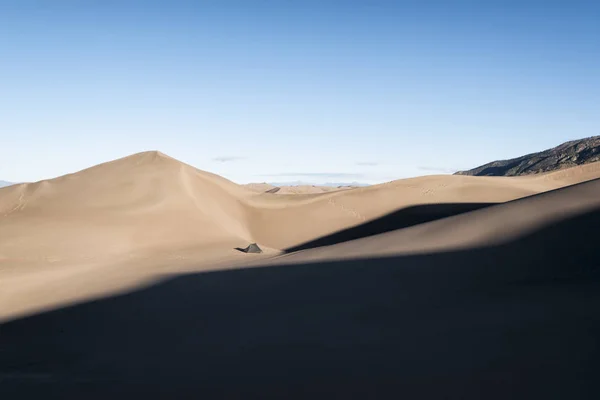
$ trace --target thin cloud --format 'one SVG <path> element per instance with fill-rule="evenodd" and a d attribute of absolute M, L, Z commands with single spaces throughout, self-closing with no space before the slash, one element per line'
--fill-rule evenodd
<path fill-rule="evenodd" d="M 361 166 L 377 166 L 380 164 L 377 162 L 356 162 L 356 165 Z"/>
<path fill-rule="evenodd" d="M 232 156 L 220 156 L 212 159 L 214 161 L 223 163 L 228 162 L 230 162 L 242 160 L 246 157 Z"/>

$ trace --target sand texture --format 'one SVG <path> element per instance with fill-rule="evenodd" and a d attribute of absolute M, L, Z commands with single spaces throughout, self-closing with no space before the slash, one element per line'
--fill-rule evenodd
<path fill-rule="evenodd" d="M 433 398 L 462 399 L 599 398 L 597 377 L 600 342 L 600 162 L 548 173 L 521 177 L 425 176 L 358 188 L 278 188 L 263 184 L 239 185 L 156 152 L 144 152 L 51 180 L 0 188 L 0 396 L 4 398 L 246 398 Z M 265 251 L 260 254 L 248 254 L 235 250 L 255 242 Z"/>

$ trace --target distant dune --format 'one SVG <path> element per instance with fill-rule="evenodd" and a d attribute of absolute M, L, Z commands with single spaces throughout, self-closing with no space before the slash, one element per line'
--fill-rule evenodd
<path fill-rule="evenodd" d="M 579 183 L 600 177 L 600 163 L 588 164 L 547 174 L 512 178 L 496 178 L 438 175 L 399 180 L 379 185 L 330 191 L 319 188 L 312 193 L 306 188 L 280 188 L 273 194 L 270 186 L 241 186 L 216 175 L 196 169 L 158 152 L 144 152 L 54 179 L 0 188 L 0 292 L 4 295 L 0 318 L 130 287 L 162 273 L 184 270 L 215 269 L 248 262 L 249 258 L 233 249 L 257 242 L 265 252 L 259 258 L 281 254 L 291 249 L 310 248 L 406 227 L 478 208 L 482 205 L 500 203 Z M 393 246 L 380 242 L 389 251 L 398 248 L 408 252 L 431 248 L 422 239 L 404 240 Z M 357 227 L 370 222 L 369 235 L 363 235 Z M 360 247 L 352 247 L 347 253 L 358 256 Z M 455 240 L 465 240 L 469 235 L 461 234 Z M 496 221 L 489 224 L 489 229 L 496 230 Z M 67 278 L 72 280 L 73 285 L 65 284 Z"/>
<path fill-rule="evenodd" d="M 0 395 L 4 398 L 68 398 L 176 398 L 183 393 L 215 398 L 442 398 L 465 399 L 598 398 L 597 372 L 600 293 L 597 229 L 600 224 L 600 162 L 544 174 L 513 178 L 454 176 L 431 176 L 401 180 L 375 186 L 299 196 L 257 192 L 196 169 L 155 151 L 121 159 L 56 179 L 0 189 L 0 324 Z M 266 252 L 257 256 L 232 250 L 256 241 Z"/>
<path fill-rule="evenodd" d="M 236 246 L 249 242 L 257 242 L 269 248 L 282 249 L 382 216 L 399 208 L 420 204 L 471 202 L 502 202 L 580 182 L 600 176 L 600 164 L 592 164 L 548 175 L 501 180 L 460 176 L 429 176 L 395 181 L 381 185 L 332 191 L 318 187 L 282 188 L 274 195 L 267 193 L 256 193 L 256 188 L 243 187 L 211 173 L 201 171 L 158 152 L 145 152 L 107 163 L 55 179 L 11 186 L 0 190 L 0 213 L 2 217 L 0 236 L 0 259 L 28 261 L 74 261 L 102 257 L 182 251 L 215 245 Z M 286 197 L 281 194 L 298 192 L 308 194 L 302 197 Z"/>
<path fill-rule="evenodd" d="M 275 184 L 265 183 L 251 183 L 243 185 L 246 188 L 253 191 L 263 193 L 265 192 L 283 194 L 312 194 L 330 192 L 338 190 L 345 190 L 360 187 L 364 187 L 369 185 L 361 185 L 341 184 L 337 185 L 331 184 L 318 185 L 310 184 L 283 184 L 279 183 Z"/>

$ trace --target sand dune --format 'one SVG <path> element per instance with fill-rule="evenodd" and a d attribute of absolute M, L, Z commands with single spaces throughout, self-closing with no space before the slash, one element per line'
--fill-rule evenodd
<path fill-rule="evenodd" d="M 77 260 L 130 254 L 188 250 L 217 244 L 239 245 L 249 242 L 258 242 L 267 247 L 282 249 L 376 218 L 403 207 L 419 204 L 470 202 L 503 202 L 591 179 L 600 176 L 600 167 L 594 164 L 546 175 L 529 178 L 480 178 L 457 176 L 432 176 L 395 181 L 386 184 L 308 196 L 274 196 L 268 193 L 257 194 L 220 177 L 179 162 L 159 152 L 146 152 L 104 164 L 73 174 L 50 180 L 4 188 L 0 192 L 0 260 L 39 261 Z"/>
<path fill-rule="evenodd" d="M 10 398 L 57 396 L 61 398 L 110 397 L 172 398 L 186 392 L 213 398 L 431 398 L 466 399 L 599 398 L 597 371 L 600 293 L 597 232 L 600 221 L 600 178 L 571 186 L 376 235 L 253 262 L 255 268 L 187 274 L 156 282 L 123 295 L 105 298 L 5 323 L 1 327 L 3 345 L 0 361 L 0 393 Z M 404 194 L 398 204 L 416 201 L 423 190 L 433 190 L 438 199 L 462 199 L 461 194 L 477 199 L 520 197 L 525 193 L 577 182 L 590 171 L 575 170 L 563 175 L 514 180 L 431 177 L 396 182 L 378 187 L 284 202 L 291 208 L 324 207 L 331 198 L 357 205 L 360 199 L 381 199 L 385 205 L 390 192 Z M 279 205 L 271 196 L 248 197 L 227 183 L 219 181 L 227 194 L 243 201 L 249 209 L 278 210 Z"/>
<path fill-rule="evenodd" d="M 331 246 L 325 246 L 291 254 L 285 256 L 285 260 L 297 262 L 368 258 L 402 254 L 426 254 L 434 252 L 498 245 L 515 240 L 530 233 L 552 225 L 563 220 L 600 209 L 600 178 L 567 187 L 507 202 L 485 207 L 457 215 L 402 229 L 345 242 Z M 284 259 L 280 258 L 276 261 L 281 263 Z"/>
<path fill-rule="evenodd" d="M 281 194 L 313 194 L 326 193 L 335 191 L 348 190 L 354 187 L 346 186 L 334 187 L 330 186 L 308 185 L 297 185 L 295 186 L 283 186 L 279 187 L 279 190 L 274 193 Z"/>
<path fill-rule="evenodd" d="M 267 183 L 262 182 L 264 183 L 251 183 L 243 185 L 244 188 L 257 193 L 264 193 L 277 188 L 278 187 Z"/>
<path fill-rule="evenodd" d="M 201 171 L 158 152 L 145 152 L 54 179 L 0 189 L 0 300 L 4 306 L 0 311 L 0 319 L 95 296 L 112 293 L 180 271 L 216 269 L 247 265 L 344 230 L 358 229 L 348 236 L 342 235 L 329 244 L 364 236 L 360 226 L 370 222 L 371 234 L 402 228 L 406 229 L 350 243 L 285 257 L 294 260 L 370 256 L 400 252 L 421 252 L 475 245 L 496 236 L 506 237 L 542 224 L 547 215 L 560 215 L 586 206 L 587 197 L 578 198 L 563 205 L 562 200 L 546 203 L 529 202 L 530 212 L 494 211 L 489 218 L 487 209 L 427 224 L 422 223 L 478 208 L 478 204 L 506 202 L 600 177 L 600 162 L 542 175 L 513 178 L 494 178 L 442 175 L 399 180 L 379 185 L 315 194 L 271 194 L 250 190 L 211 173 Z M 250 242 L 257 242 L 266 252 L 261 255 L 248 255 L 235 251 L 234 247 L 244 247 Z M 395 222 L 384 229 L 378 219 L 397 211 Z M 431 205 L 426 215 L 414 208 Z"/>
<path fill-rule="evenodd" d="M 183 249 L 193 246 L 233 240 L 250 241 L 251 235 L 245 222 L 245 209 L 239 200 L 245 193 L 240 187 L 215 175 L 203 173 L 157 152 L 150 152 L 137 155 L 98 166 L 70 175 L 47 181 L 9 187 L 0 193 L 0 211 L 2 222 L 0 255 L 6 259 L 19 259 L 25 256 L 40 259 L 86 258 L 101 255 L 122 254 L 134 251 L 172 249 Z"/>
<path fill-rule="evenodd" d="M 297 194 L 313 194 L 352 189 L 359 186 L 338 186 L 316 185 L 280 185 L 276 186 L 268 183 L 251 183 L 243 185 L 244 188 L 258 193 Z"/>
<path fill-rule="evenodd" d="M 375 219 L 399 209 L 421 204 L 458 203 L 494 203 L 507 201 L 551 190 L 600 177 L 600 163 L 550 174 L 524 178 L 490 178 L 444 175 L 398 180 L 384 184 L 314 195 L 289 196 L 262 194 L 246 201 L 253 206 L 251 223 L 254 239 L 272 248 L 285 249 L 313 239 L 322 236 Z"/>

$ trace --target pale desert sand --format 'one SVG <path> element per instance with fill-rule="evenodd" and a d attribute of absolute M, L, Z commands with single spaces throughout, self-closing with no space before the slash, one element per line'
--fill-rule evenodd
<path fill-rule="evenodd" d="M 4 360 L 0 365 L 0 379 L 11 392 L 37 394 L 60 389 L 64 399 L 93 392 L 98 398 L 126 393 L 161 399 L 189 390 L 222 398 L 317 397 L 368 397 L 378 390 L 395 390 L 398 395 L 455 398 L 582 398 L 593 391 L 589 368 L 598 351 L 600 283 L 597 270 L 600 217 L 600 162 L 547 174 L 515 178 L 492 178 L 439 175 L 400 180 L 374 186 L 315 194 L 273 194 L 245 188 L 220 177 L 188 166 L 158 152 L 145 152 L 52 180 L 0 188 L 0 319 L 10 321 L 0 327 Z M 250 256 L 234 249 L 256 241 L 266 253 Z"/>
<path fill-rule="evenodd" d="M 259 193 L 207 172 L 198 170 L 159 152 L 145 152 L 103 164 L 59 178 L 0 189 L 0 303 L 0 319 L 121 289 L 153 279 L 159 274 L 230 267 L 277 255 L 282 251 L 347 228 L 363 224 L 395 211 L 426 204 L 448 204 L 452 215 L 454 203 L 499 203 L 536 194 L 600 177 L 600 162 L 543 175 L 514 178 L 491 178 L 443 175 L 398 180 L 379 185 L 317 194 L 304 193 L 300 195 Z M 387 253 L 431 250 L 469 244 L 476 240 L 482 241 L 492 233 L 518 232 L 521 227 L 507 228 L 513 224 L 526 224 L 536 213 L 485 222 L 486 210 L 472 215 L 466 233 L 454 234 L 459 225 L 449 221 L 439 221 L 446 227 L 444 231 L 436 229 L 436 239 L 421 240 L 421 227 L 403 233 L 407 238 L 400 241 L 383 237 L 371 240 Z M 266 252 L 260 256 L 240 253 L 234 249 L 243 246 L 256 241 Z M 341 245 L 340 256 L 360 256 L 364 250 L 355 244 Z M 579 202 L 558 203 L 556 212 L 563 213 Z M 542 207 L 539 224 L 555 214 Z M 311 258 L 329 250 L 335 259 L 336 249 L 315 251 Z"/>
<path fill-rule="evenodd" d="M 277 186 L 266 183 L 251 183 L 242 185 L 245 189 L 259 193 L 269 193 L 282 195 L 283 194 L 316 194 L 336 191 L 347 190 L 359 187 L 360 186 L 336 186 L 338 187 L 322 185 L 287 185 Z"/>

